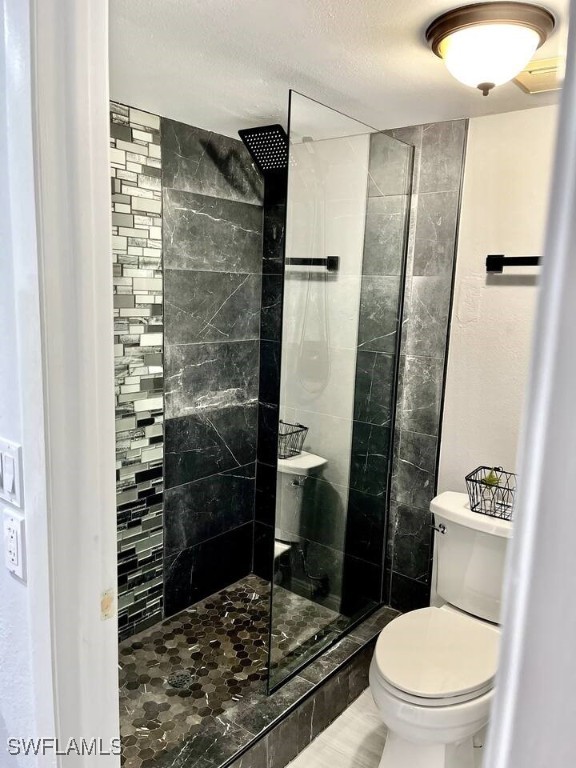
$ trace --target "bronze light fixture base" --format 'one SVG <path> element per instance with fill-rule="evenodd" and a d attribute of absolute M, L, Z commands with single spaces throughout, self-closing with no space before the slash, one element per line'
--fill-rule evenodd
<path fill-rule="evenodd" d="M 482 2 L 460 7 L 449 11 L 436 18 L 428 27 L 426 31 L 426 39 L 433 52 L 441 58 L 439 48 L 442 41 L 449 35 L 462 29 L 484 23 L 500 23 L 517 24 L 533 29 L 540 37 L 540 45 L 544 43 L 555 27 L 555 18 L 547 9 L 533 4 L 520 2 Z"/>
<path fill-rule="evenodd" d="M 485 82 L 478 84 L 477 88 L 481 91 L 484 96 L 488 96 L 491 89 L 495 88 L 495 83 Z"/>

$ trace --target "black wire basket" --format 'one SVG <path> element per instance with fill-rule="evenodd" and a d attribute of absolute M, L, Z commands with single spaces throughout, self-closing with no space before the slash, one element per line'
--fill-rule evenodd
<path fill-rule="evenodd" d="M 512 516 L 516 490 L 516 475 L 505 471 L 500 467 L 494 467 L 480 466 L 465 477 L 471 508 L 475 512 L 502 519 L 511 520 Z"/>
<path fill-rule="evenodd" d="M 297 455 L 301 453 L 308 430 L 306 426 L 299 424 L 292 424 L 279 420 L 278 447 L 278 455 L 280 459 L 286 459 Z"/>

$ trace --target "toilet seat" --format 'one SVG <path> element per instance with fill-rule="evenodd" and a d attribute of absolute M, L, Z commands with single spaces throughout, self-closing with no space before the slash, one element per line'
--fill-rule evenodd
<path fill-rule="evenodd" d="M 496 672 L 499 640 L 498 628 L 458 612 L 442 608 L 430 607 L 403 614 L 386 626 L 379 636 L 374 654 L 375 668 L 379 682 L 390 694 L 401 700 L 426 707 L 440 707 L 470 701 L 483 695 L 492 689 Z"/>
<path fill-rule="evenodd" d="M 463 694 L 449 697 L 441 697 L 437 698 L 427 697 L 420 697 L 412 695 L 392 685 L 380 675 L 378 675 L 378 684 L 391 695 L 401 701 L 423 707 L 446 707 L 468 702 L 480 697 L 492 690 L 493 686 L 493 681 L 476 690 L 470 691 Z"/>

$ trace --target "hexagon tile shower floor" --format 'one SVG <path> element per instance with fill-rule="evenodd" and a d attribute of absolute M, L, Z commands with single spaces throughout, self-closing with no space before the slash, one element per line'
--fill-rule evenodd
<path fill-rule="evenodd" d="M 120 643 L 120 713 L 124 768 L 157 768 L 170 765 L 184 743 L 196 734 L 200 737 L 210 731 L 210 725 L 250 693 L 263 692 L 267 676 L 270 584 L 254 575 L 247 577 L 184 611 Z M 339 614 L 280 588 L 282 605 L 277 606 L 283 621 L 277 623 L 272 664 L 298 651 L 308 638 L 311 626 L 329 628 Z"/>

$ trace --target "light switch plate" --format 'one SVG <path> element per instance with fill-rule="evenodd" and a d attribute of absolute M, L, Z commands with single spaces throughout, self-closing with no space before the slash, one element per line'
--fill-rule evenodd
<path fill-rule="evenodd" d="M 0 499 L 9 503 L 19 508 L 23 507 L 22 459 L 22 453 L 21 446 L 12 442 L 0 438 Z"/>
<path fill-rule="evenodd" d="M 26 554 L 25 539 L 25 527 L 24 516 L 20 513 L 4 507 L 3 512 L 4 559 L 6 567 L 9 571 L 22 580 L 25 580 L 26 573 L 25 558 Z"/>

